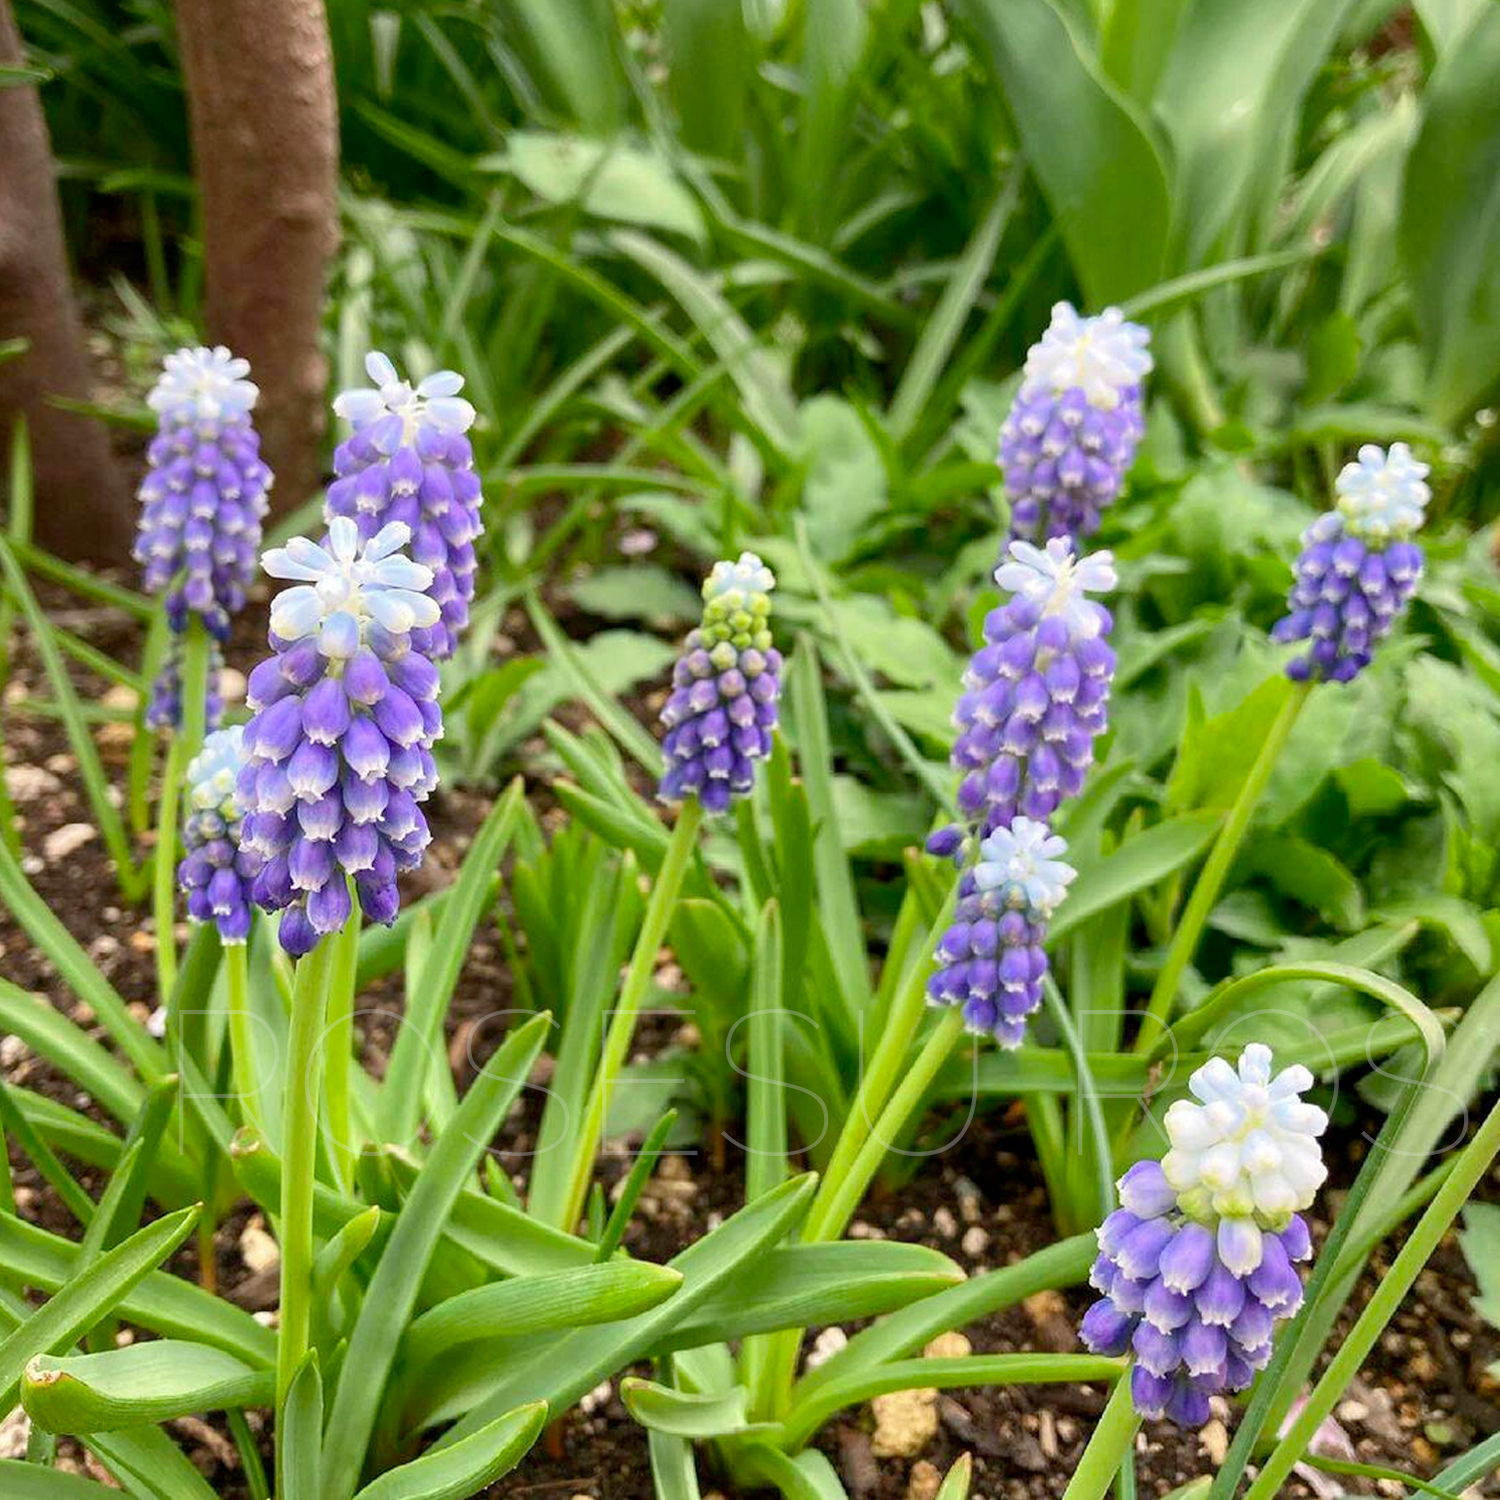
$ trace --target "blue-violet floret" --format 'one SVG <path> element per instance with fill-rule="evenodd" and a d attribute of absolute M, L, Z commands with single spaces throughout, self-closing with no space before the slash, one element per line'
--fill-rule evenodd
<path fill-rule="evenodd" d="M 245 761 L 244 730 L 237 725 L 210 733 L 186 770 L 184 839 L 185 855 L 178 868 L 178 886 L 187 894 L 189 916 L 198 923 L 214 922 L 224 943 L 244 943 L 250 931 L 253 882 L 260 869 L 259 855 L 241 843 L 242 812 L 238 790 L 239 777 Z"/>
<path fill-rule="evenodd" d="M 272 603 L 270 641 L 274 654 L 251 673 L 247 693 L 254 715 L 245 731 L 246 762 L 237 785 L 245 812 L 242 841 L 264 862 L 254 885 L 255 902 L 269 911 L 283 911 L 279 938 L 289 954 L 306 954 L 324 934 L 339 931 L 351 914 L 350 878 L 365 916 L 389 924 L 399 909 L 398 875 L 419 865 L 430 836 L 421 806 L 438 781 L 431 748 L 442 733 L 437 668 L 414 644 L 415 633 L 436 623 L 440 609 L 427 592 L 431 571 L 403 555 L 408 527 L 393 522 L 362 544 L 354 521 L 338 516 L 322 546 L 300 537 L 264 556 L 268 575 L 293 581 Z"/>
<path fill-rule="evenodd" d="M 1370 444 L 1360 448 L 1357 461 L 1347 464 L 1336 481 L 1336 508 L 1320 516 L 1306 531 L 1286 614 L 1275 626 L 1272 637 L 1280 642 L 1309 641 L 1308 649 L 1288 663 L 1288 675 L 1295 681 L 1350 681 L 1371 662 L 1374 650 L 1413 596 L 1423 571 L 1423 552 L 1414 539 L 1431 493 L 1426 481 L 1429 467 L 1413 458 L 1407 445 L 1397 442 L 1387 451 Z"/>
<path fill-rule="evenodd" d="M 436 662 L 451 657 L 468 620 L 476 567 L 475 543 L 482 533 L 481 488 L 467 434 L 477 415 L 472 404 L 458 394 L 465 381 L 454 371 L 439 371 L 412 387 L 385 354 L 369 353 L 365 367 L 374 387 L 346 391 L 335 398 L 334 411 L 352 424 L 353 432 L 334 452 L 335 479 L 327 493 L 327 516 L 353 519 L 365 541 L 394 521 L 409 527 L 411 557 L 433 574 L 428 591 L 440 608 L 440 619 L 412 631 L 412 646 Z"/>
<path fill-rule="evenodd" d="M 1120 1208 L 1105 1218 L 1089 1283 L 1102 1294 L 1083 1317 L 1080 1336 L 1093 1353 L 1115 1356 L 1132 1353 L 1131 1396 L 1141 1415 L 1192 1427 L 1207 1421 L 1211 1396 L 1246 1388 L 1270 1358 L 1275 1324 L 1296 1314 L 1304 1295 L 1297 1264 L 1312 1255 L 1311 1237 L 1301 1212 L 1310 1206 L 1326 1175 L 1317 1139 L 1327 1127 L 1327 1114 L 1300 1097 L 1314 1082 L 1308 1070 L 1296 1065 L 1273 1075 L 1271 1049 L 1251 1043 L 1234 1066 L 1217 1057 L 1193 1074 L 1188 1085 L 1193 1098 L 1174 1102 L 1164 1118 L 1170 1147 L 1162 1162 L 1137 1162 L 1119 1182 Z"/>
<path fill-rule="evenodd" d="M 1054 305 L 1050 327 L 1028 353 L 1022 383 L 1000 432 L 999 457 L 1011 506 L 1011 535 L 1031 540 L 1068 536 L 1077 543 L 1099 529 L 1102 511 L 1118 497 L 1144 431 L 1141 383 L 1152 367 L 1147 329 L 1127 321 L 1116 307 L 1094 317 L 1081 317 L 1068 302 Z"/>
<path fill-rule="evenodd" d="M 941 939 L 936 954 L 937 969 L 928 982 L 928 998 L 934 1005 L 961 1005 L 968 1031 L 992 1037 L 1004 1049 L 1021 1045 L 1028 1017 L 1040 1006 L 1048 963 L 1044 948 L 1048 922 L 1076 873 L 1063 859 L 1067 843 L 1044 824 L 1019 815 L 1009 827 L 996 828 L 980 843 L 977 860 L 961 877 L 954 918 Z"/>
<path fill-rule="evenodd" d="M 158 418 L 158 432 L 148 448 L 148 471 L 138 491 L 142 506 L 134 554 L 143 567 L 146 590 L 165 595 L 169 621 L 176 632 L 185 631 L 189 615 L 198 615 L 214 639 L 227 639 L 231 617 L 242 609 L 255 568 L 272 474 L 259 455 L 259 439 L 250 420 L 258 389 L 247 379 L 249 364 L 222 347 L 180 350 L 166 357 L 163 373 L 147 399 Z"/>
<path fill-rule="evenodd" d="M 672 690 L 660 716 L 667 731 L 662 745 L 667 767 L 659 791 L 663 800 L 674 802 L 696 795 L 706 812 L 721 812 L 752 789 L 755 762 L 769 755 L 778 716 L 782 657 L 773 644 L 769 623 L 774 575 L 756 555 L 746 552 L 736 561 L 718 562 L 703 585 L 704 609 L 701 624 L 690 633 L 674 669 Z"/>
<path fill-rule="evenodd" d="M 963 821 L 938 832 L 929 842 L 929 850 L 966 862 L 975 843 L 1020 816 L 1048 821 L 1065 797 L 1076 796 L 1093 761 L 1095 739 L 1104 731 L 1115 658 L 1107 639 L 1113 623 L 1108 609 L 1087 595 L 1111 589 L 1116 581 L 1111 555 L 1105 551 L 1076 558 L 1071 542 L 1055 537 L 1042 549 L 1023 541 L 1011 542 L 1008 559 L 996 571 L 996 581 L 1013 596 L 989 614 L 984 622 L 984 642 L 969 663 L 953 721 L 959 731 L 950 759 L 962 777 L 957 798 Z"/>

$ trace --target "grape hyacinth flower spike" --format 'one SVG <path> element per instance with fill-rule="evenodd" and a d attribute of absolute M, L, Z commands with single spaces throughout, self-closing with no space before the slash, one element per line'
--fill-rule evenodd
<path fill-rule="evenodd" d="M 928 982 L 928 999 L 933 1005 L 961 1005 L 968 1031 L 991 1036 L 1004 1049 L 1020 1046 L 1028 1017 L 1040 1007 L 1048 963 L 1044 948 L 1048 922 L 1077 872 L 1063 860 L 1067 843 L 1044 824 L 1019 815 L 1010 826 L 997 828 L 980 843 L 978 860 L 961 877 L 954 919 L 941 940 L 936 953 L 937 969 Z"/>
<path fill-rule="evenodd" d="M 1144 431 L 1141 383 L 1152 367 L 1147 329 L 1125 320 L 1118 308 L 1109 308 L 1096 317 L 1081 317 L 1068 302 L 1054 305 L 1050 327 L 1028 353 L 1022 383 L 1000 432 L 998 461 L 1004 471 L 1013 536 L 1036 541 L 1067 536 L 1078 542 L 1097 531 L 1103 510 L 1118 497 Z"/>
<path fill-rule="evenodd" d="M 769 755 L 778 715 L 782 658 L 772 643 L 769 621 L 774 575 L 756 555 L 745 551 L 738 560 L 717 562 L 703 586 L 704 608 L 701 624 L 689 634 L 674 670 L 672 691 L 659 717 L 667 732 L 662 745 L 667 767 L 658 794 L 670 803 L 695 795 L 706 812 L 718 813 L 752 789 L 754 762 Z"/>
<path fill-rule="evenodd" d="M 166 357 L 163 372 L 147 400 L 158 416 L 158 432 L 148 448 L 148 472 L 138 491 L 142 506 L 134 552 L 149 592 L 164 595 L 171 630 L 180 637 L 196 615 L 214 641 L 227 640 L 231 618 L 245 606 L 247 589 L 254 576 L 272 474 L 259 455 L 259 441 L 250 416 L 259 392 L 248 379 L 249 364 L 221 347 L 183 349 Z M 164 669 L 164 679 L 156 690 L 153 723 L 176 722 L 180 714 L 180 652 L 175 650 Z"/>
<path fill-rule="evenodd" d="M 1121 1207 L 1103 1221 L 1090 1284 L 1103 1295 L 1082 1318 L 1081 1338 L 1093 1352 L 1113 1356 L 1134 1352 L 1130 1394 L 1140 1415 L 1194 1427 L 1208 1420 L 1210 1396 L 1246 1388 L 1270 1359 L 1275 1324 L 1297 1313 L 1304 1290 L 1295 1264 L 1311 1256 L 1311 1239 L 1301 1212 L 1310 1206 L 1327 1174 L 1317 1140 L 1328 1124 L 1326 1113 L 1300 1097 L 1314 1082 L 1309 1070 L 1296 1065 L 1273 1075 L 1270 1048 L 1251 1043 L 1234 1066 L 1217 1057 L 1191 1075 L 1191 1095 L 1169 1107 L 1164 1120 L 1170 1148 L 1160 1163 L 1145 1161 L 1131 1168 L 1119 1182 Z"/>
<path fill-rule="evenodd" d="M 451 657 L 468 620 L 476 567 L 475 543 L 482 534 L 481 489 L 467 432 L 476 418 L 474 406 L 458 394 L 465 381 L 454 371 L 439 371 L 412 387 L 386 355 L 372 351 L 364 363 L 374 387 L 345 391 L 334 400 L 334 412 L 352 423 L 352 435 L 334 450 L 335 481 L 328 487 L 327 516 L 346 517 L 357 523 L 361 540 L 368 541 L 392 521 L 410 529 L 412 558 L 433 574 L 428 590 L 440 609 L 440 619 L 412 631 L 413 647 L 436 662 Z"/>
<path fill-rule="evenodd" d="M 1336 480 L 1336 508 L 1322 515 L 1306 530 L 1285 617 L 1274 627 L 1273 638 L 1279 642 L 1309 641 L 1309 648 L 1290 662 L 1286 672 L 1295 681 L 1350 681 L 1371 662 L 1374 647 L 1389 631 L 1414 594 L 1423 569 L 1423 550 L 1412 538 L 1421 525 L 1430 490 L 1425 480 L 1430 468 L 1414 459 L 1406 444 L 1396 442 L 1388 451 L 1371 444 L 1360 448 L 1357 461 L 1347 464 Z"/>
<path fill-rule="evenodd" d="M 152 685 L 145 716 L 146 724 L 153 729 L 163 730 L 180 728 L 184 721 L 183 704 L 184 649 L 181 637 L 174 635 L 170 639 L 167 655 Z M 219 684 L 224 667 L 223 653 L 217 642 L 210 640 L 208 645 L 205 705 L 205 725 L 211 729 L 222 720 L 223 702 Z"/>
<path fill-rule="evenodd" d="M 400 906 L 396 876 L 419 865 L 430 836 L 420 804 L 437 785 L 431 746 L 442 734 L 437 668 L 415 644 L 416 633 L 437 623 L 440 608 L 427 592 L 432 573 L 402 554 L 409 528 L 394 522 L 362 544 L 354 521 L 335 517 L 323 546 L 299 537 L 264 556 L 266 573 L 294 582 L 272 602 L 270 640 L 274 653 L 249 676 L 248 697 L 254 715 L 244 732 L 246 759 L 237 786 L 245 813 L 241 842 L 264 862 L 253 887 L 256 904 L 283 913 L 279 936 L 286 951 L 297 957 L 343 926 L 352 911 L 347 878 L 351 876 L 363 913 L 375 922 L 392 923 Z"/>
<path fill-rule="evenodd" d="M 994 577 L 1013 597 L 986 617 L 983 644 L 970 661 L 953 721 L 959 731 L 950 760 L 962 777 L 958 797 L 962 820 L 930 838 L 929 851 L 965 862 L 976 843 L 1020 816 L 1048 821 L 1065 797 L 1077 794 L 1092 763 L 1095 738 L 1104 731 L 1115 658 L 1108 641 L 1113 619 L 1105 606 L 1086 596 L 1115 587 L 1113 560 L 1107 551 L 1076 558 L 1071 541 L 1055 537 L 1042 548 L 1016 540 Z"/>
<path fill-rule="evenodd" d="M 243 727 L 237 725 L 210 733 L 186 771 L 185 856 L 178 868 L 178 886 L 187 894 L 189 916 L 198 923 L 214 922 L 225 944 L 244 943 L 250 930 L 253 880 L 260 870 L 260 858 L 240 841 L 242 814 L 237 782 L 245 760 Z"/>

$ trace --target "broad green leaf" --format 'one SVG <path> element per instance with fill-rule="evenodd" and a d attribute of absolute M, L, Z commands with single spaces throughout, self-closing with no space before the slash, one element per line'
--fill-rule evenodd
<path fill-rule="evenodd" d="M 380 1140 L 403 1145 L 415 1134 L 426 1079 L 435 1051 L 446 1067 L 439 1033 L 475 929 L 489 899 L 491 882 L 509 843 L 525 788 L 518 777 L 487 817 L 464 858 L 460 873 L 444 906 L 434 938 L 432 958 L 422 968 L 417 994 L 410 999 L 389 1060 L 380 1099 Z"/>
<path fill-rule="evenodd" d="M 1335 926 L 1346 931 L 1358 927 L 1363 920 L 1364 905 L 1359 883 L 1334 855 L 1303 838 L 1282 832 L 1262 832 L 1252 841 L 1247 851 L 1247 866 L 1288 897 L 1317 912 Z"/>
<path fill-rule="evenodd" d="M 682 1276 L 669 1268 L 645 1262 L 625 1260 L 487 1284 L 441 1303 L 415 1320 L 406 1333 L 401 1345 L 403 1361 L 416 1371 L 457 1347 L 482 1340 L 613 1322 L 644 1312 L 669 1298 L 682 1284 Z"/>
<path fill-rule="evenodd" d="M 187 1281 L 165 1273 L 152 1272 L 124 1293 L 114 1310 L 117 1315 L 165 1337 L 192 1340 L 217 1347 L 257 1367 L 270 1368 L 275 1360 L 275 1333 L 256 1322 L 249 1313 Z M 78 1246 L 7 1214 L 0 1214 L 0 1261 L 18 1281 L 52 1293 L 69 1285 L 76 1275 L 81 1253 Z"/>
<path fill-rule="evenodd" d="M 33 1421 L 49 1432 L 82 1435 L 174 1420 L 182 1416 L 271 1403 L 274 1395 L 274 1372 L 254 1369 L 228 1354 L 204 1345 L 175 1340 L 152 1340 L 95 1354 L 57 1358 L 38 1355 L 26 1368 L 21 1389 L 22 1401 Z"/>
<path fill-rule="evenodd" d="M 801 409 L 801 459 L 805 472 L 802 500 L 809 537 L 816 555 L 828 562 L 836 562 L 861 546 L 869 523 L 887 508 L 887 478 L 881 454 L 863 421 L 849 403 L 837 395 L 821 393 L 804 402 Z"/>
<path fill-rule="evenodd" d="M 1114 853 L 1091 859 L 1078 857 L 1079 874 L 1050 925 L 1053 940 L 1078 927 L 1095 914 L 1150 888 L 1190 863 L 1211 844 L 1223 820 L 1218 810 L 1184 813 L 1131 836 Z"/>
<path fill-rule="evenodd" d="M 662 155 L 651 149 L 629 144 L 618 138 L 606 141 L 534 130 L 519 130 L 508 133 L 504 152 L 477 163 L 481 168 L 511 172 L 531 191 L 551 204 L 580 203 L 586 212 L 597 217 L 680 233 L 701 243 L 706 235 L 697 202 Z"/>
<path fill-rule="evenodd" d="M 745 24 L 743 6 L 715 0 L 663 0 L 661 15 L 668 56 L 668 87 L 681 121 L 683 142 L 692 150 L 712 156 L 730 157 L 742 144 L 740 129 L 755 63 L 755 50 Z"/>
<path fill-rule="evenodd" d="M 1280 189 L 1287 135 L 1294 130 L 1303 99 L 1334 42 L 1350 0 L 1262 0 L 1250 7 L 1233 0 L 1194 0 L 1175 32 L 1171 52 L 1152 102 L 1171 140 L 1179 263 L 1185 267 L 1202 265 L 1226 247 L 1232 252 L 1248 248 L 1244 228 L 1259 218 Z"/>
<path fill-rule="evenodd" d="M 354 1500 L 465 1500 L 510 1471 L 533 1445 L 546 1420 L 548 1408 L 545 1402 L 536 1402 L 517 1409 L 479 1429 L 470 1436 L 388 1472 L 358 1492 Z"/>
<path fill-rule="evenodd" d="M 604 0 L 515 0 L 514 14 L 531 49 L 542 64 L 543 73 L 580 123 L 593 132 L 605 135 L 622 121 L 626 105 L 627 89 L 616 50 L 623 44 L 614 10 Z"/>
<path fill-rule="evenodd" d="M 620 1383 L 621 1397 L 633 1418 L 648 1429 L 688 1439 L 705 1440 L 767 1430 L 772 1424 L 752 1422 L 749 1417 L 749 1391 L 741 1384 L 723 1392 L 707 1393 L 683 1392 L 639 1377 L 628 1377 Z"/>
<path fill-rule="evenodd" d="M 479 1346 L 461 1368 L 439 1375 L 419 1397 L 419 1405 L 407 1415 L 410 1424 L 424 1426 L 459 1417 L 457 1425 L 440 1442 L 451 1442 L 472 1433 L 498 1410 L 508 1410 L 514 1391 L 523 1390 L 542 1395 L 555 1410 L 565 1410 L 606 1377 L 655 1347 L 703 1302 L 742 1275 L 805 1214 L 817 1179 L 810 1174 L 790 1180 L 744 1209 L 680 1253 L 669 1264 L 684 1277 L 684 1285 L 662 1306 L 622 1323 L 574 1331 L 539 1348 L 534 1340 L 520 1340 L 520 1347 Z"/>
<path fill-rule="evenodd" d="M 963 1271 L 943 1254 L 922 1246 L 888 1242 L 843 1241 L 825 1244 L 780 1246 L 769 1252 L 732 1284 L 715 1293 L 681 1319 L 651 1351 L 657 1358 L 671 1350 L 688 1349 L 783 1329 L 842 1324 L 887 1313 L 946 1290 L 964 1281 Z"/>
<path fill-rule="evenodd" d="M 1408 157 L 1400 226 L 1400 241 L 1415 308 L 1433 362 L 1427 407 L 1442 423 L 1457 424 L 1494 388 L 1500 366 L 1500 266 L 1493 249 L 1500 232 L 1500 91 L 1494 84 L 1500 73 L 1500 8 L 1490 6 L 1464 34 L 1463 41 L 1439 62 L 1427 87 L 1419 135 Z"/>
<path fill-rule="evenodd" d="M 525 1081 L 545 1039 L 550 1018 L 542 1014 L 514 1031 L 486 1064 L 429 1155 L 403 1207 L 372 1278 L 355 1325 L 330 1416 L 324 1458 L 325 1488 L 331 1488 L 330 1500 L 349 1495 L 360 1471 L 394 1355 L 447 1220 L 462 1190 Z"/>
<path fill-rule="evenodd" d="M 109 1471 L 121 1481 L 131 1493 L 145 1500 L 216 1500 L 215 1492 L 178 1446 L 158 1427 L 147 1426 L 89 1435 L 88 1447 Z"/>
<path fill-rule="evenodd" d="M 1489 0 L 1416 0 L 1413 8 L 1436 53 L 1441 59 L 1454 49 L 1463 39 L 1474 24 L 1489 7 Z"/>
<path fill-rule="evenodd" d="M 105 1254 L 67 1284 L 0 1345 L 0 1406 L 9 1411 L 16 1403 L 20 1379 L 27 1364 L 34 1356 L 67 1347 L 114 1309 L 118 1301 L 182 1242 L 196 1223 L 200 1210 L 192 1207 L 148 1226 Z"/>
<path fill-rule="evenodd" d="M 0 1463 L 0 1491 L 10 1500 L 118 1500 L 119 1491 L 75 1475 L 17 1460 L 3 1459 Z"/>
<path fill-rule="evenodd" d="M 568 591 L 579 606 L 589 612 L 612 620 L 627 619 L 667 622 L 696 621 L 702 609 L 702 601 L 698 594 L 677 575 L 653 564 L 635 563 L 627 566 L 601 568 L 568 586 Z"/>
<path fill-rule="evenodd" d="M 978 35 L 982 53 L 1001 83 L 1030 165 L 1052 209 L 1089 303 L 1102 305 L 1140 292 L 1162 278 L 1171 206 L 1161 155 L 1137 109 L 1105 77 L 1091 53 L 1050 0 L 961 0 L 957 8 Z"/>
<path fill-rule="evenodd" d="M 323 1500 L 321 1475 L 324 1407 L 322 1384 L 316 1352 L 310 1350 L 297 1370 L 289 1387 L 277 1435 L 284 1493 L 277 1500 Z"/>

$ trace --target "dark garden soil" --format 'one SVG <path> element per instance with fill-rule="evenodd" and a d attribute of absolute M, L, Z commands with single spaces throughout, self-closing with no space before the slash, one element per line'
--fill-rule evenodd
<path fill-rule="evenodd" d="M 1440 1249 L 1336 1414 L 1360 1461 L 1429 1473 L 1500 1426 L 1500 1384 L 1487 1372 L 1500 1356 L 1500 1337 L 1471 1308 L 1475 1282 L 1453 1235 Z M 26 851 L 26 870 L 47 903 L 145 1021 L 154 991 L 154 935 L 149 915 L 121 903 L 65 737 L 56 721 L 28 710 L 28 700 L 47 697 L 45 678 L 23 647 L 3 688 L 5 766 Z M 965 1451 L 976 1461 L 972 1494 L 987 1500 L 1060 1496 L 1103 1404 L 1099 1388 L 1014 1388 L 940 1393 L 935 1433 L 910 1457 L 882 1456 L 870 1407 L 840 1413 L 818 1440 L 855 1500 L 930 1500 L 939 1475 Z M 1046 1199 L 1018 1109 L 976 1121 L 956 1146 L 897 1191 L 873 1196 L 850 1230 L 855 1235 L 923 1243 L 945 1252 L 971 1273 L 1016 1260 L 1054 1239 Z M 653 1492 L 643 1432 L 628 1419 L 613 1382 L 586 1398 L 490 1496 L 646 1500 Z M 719 1169 L 708 1151 L 668 1158 L 647 1191 L 626 1243 L 635 1254 L 664 1261 L 740 1206 L 743 1182 L 733 1150 Z M 486 919 L 466 960 L 448 1026 L 458 1086 L 499 1039 L 475 1023 L 511 1002 L 499 930 Z M 1077 1320 L 1089 1295 L 1048 1293 L 961 1330 L 977 1353 L 1075 1349 Z M 1201 1435 L 1156 1426 L 1140 1439 L 1141 1493 L 1155 1497 L 1210 1469 L 1228 1443 L 1234 1413 L 1225 1402 Z M 242 1305 L 267 1315 L 275 1306 L 275 1271 L 262 1260 L 268 1245 L 259 1216 L 245 1208 L 220 1227 L 216 1240 L 218 1286 Z M 490 802 L 475 792 L 442 790 L 432 804 L 435 838 L 422 889 L 448 880 Z M 0 910 L 0 974 L 40 994 L 92 1031 L 92 1019 L 5 911 Z M 45 592 L 54 620 L 126 663 L 138 656 L 134 630 L 118 614 Z M 236 1456 L 220 1425 L 184 1422 L 176 1433 L 225 1498 L 245 1495 Z M 74 1086 L 8 1036 L 0 1044 L 3 1077 L 98 1115 Z M 28 1163 L 13 1155 L 18 1203 L 26 1218 L 76 1238 L 78 1227 Z M 365 1030 L 366 1062 L 379 1072 L 400 1005 L 399 975 L 362 995 L 362 1003 L 390 1013 Z M 1324 1205 L 1334 1206 L 1365 1145 L 1357 1126 L 1332 1144 L 1336 1177 Z M 131 743 L 129 727 L 104 723 L 95 736 L 109 774 L 121 782 Z M 638 1039 L 647 1054 L 683 1040 L 682 1027 L 660 1017 Z M 500 1145 L 523 1151 L 536 1119 L 524 1109 L 511 1121 Z M 76 679 L 86 702 L 121 703 L 123 697 L 80 671 Z M 261 646 L 249 627 L 229 652 L 232 665 L 244 672 Z M 1379 1281 L 1396 1247 L 1380 1250 L 1355 1302 Z M 703 1490 L 734 1494 L 705 1452 Z M 186 1246 L 174 1264 L 181 1275 L 197 1277 L 197 1253 Z M 1357 1479 L 1346 1481 L 1351 1493 L 1404 1493 Z M 534 649 L 522 620 L 513 621 L 516 649 Z M 535 785 L 536 807 L 553 816 L 544 785 Z M 1484 1195 L 1500 1201 L 1500 1182 L 1489 1180 Z M 67 1460 L 83 1467 L 85 1455 L 65 1448 Z M 1500 1496 L 1494 1480 L 1472 1493 Z M 1285 1494 L 1313 1494 L 1300 1479 Z M 98 1178 L 79 1172 L 91 1192 Z"/>

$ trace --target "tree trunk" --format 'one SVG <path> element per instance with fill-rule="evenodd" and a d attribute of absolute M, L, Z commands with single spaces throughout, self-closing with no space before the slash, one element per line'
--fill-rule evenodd
<path fill-rule="evenodd" d="M 276 474 L 272 510 L 281 514 L 303 503 L 320 485 L 327 370 L 321 339 L 325 273 L 337 241 L 337 109 L 331 45 L 323 0 L 175 0 L 203 225 L 208 334 L 251 363 L 251 377 L 263 392 L 255 415 L 264 457 Z"/>
<path fill-rule="evenodd" d="M 29 346 L 23 354 L 0 362 L 0 454 L 7 450 L 15 418 L 25 416 L 32 441 L 36 540 L 48 549 L 74 559 L 121 561 L 128 557 L 134 509 L 102 423 L 52 406 L 48 397 L 87 398 L 91 384 L 83 326 L 70 283 L 48 133 L 37 90 L 30 86 L 0 86 L 0 340 L 24 338 Z M 21 42 L 9 0 L 0 0 L 0 67 L 18 67 L 23 61 Z"/>

